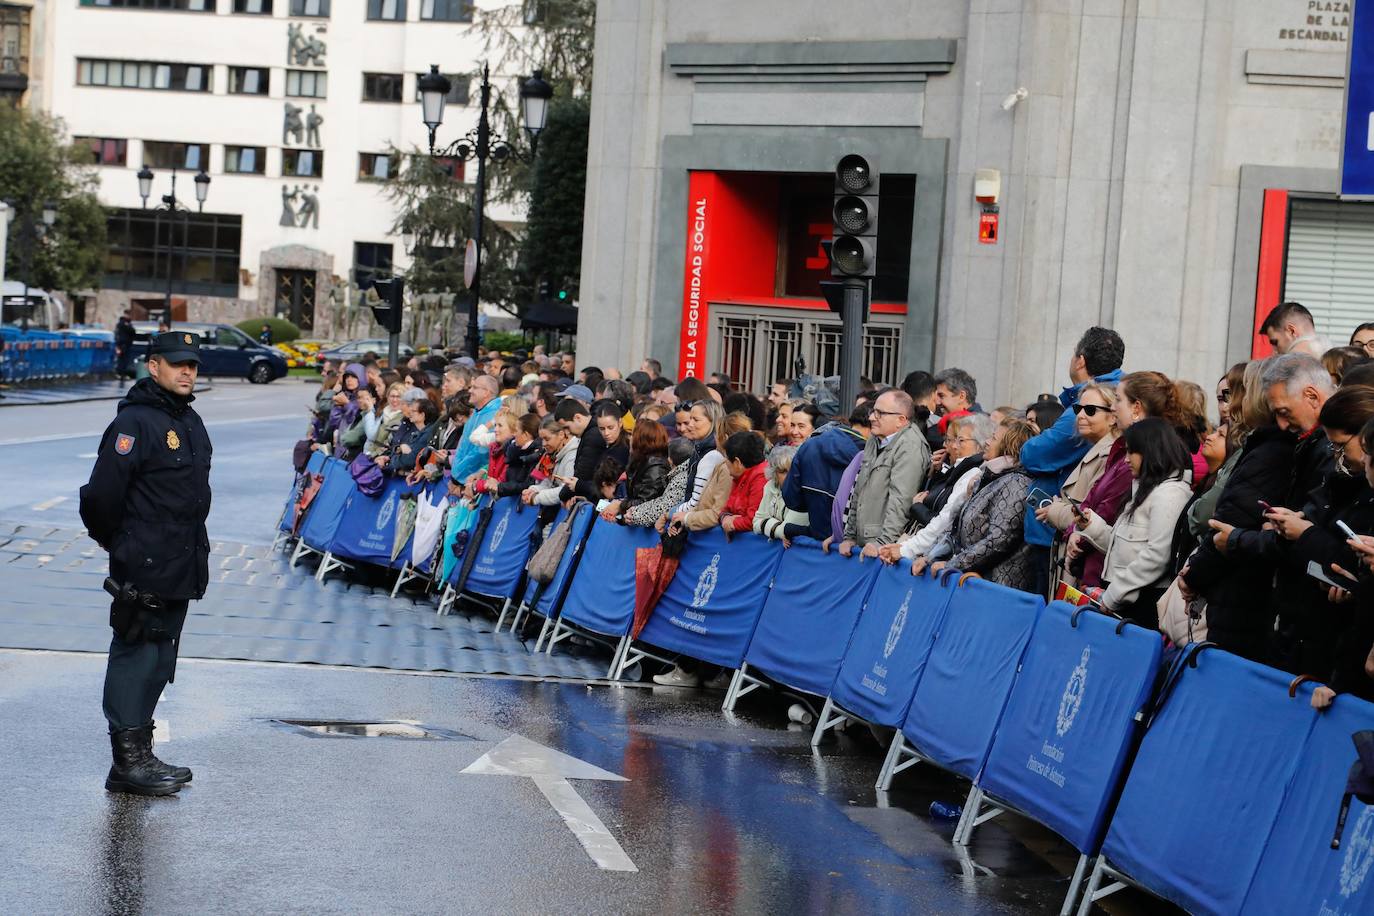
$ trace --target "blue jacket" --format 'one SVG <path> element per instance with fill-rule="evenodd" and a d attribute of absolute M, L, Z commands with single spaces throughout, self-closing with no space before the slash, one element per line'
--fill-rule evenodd
<path fill-rule="evenodd" d="M 1020 464 L 1032 476 L 1031 491 L 1037 488 L 1052 496 L 1057 495 L 1068 475 L 1090 449 L 1090 444 L 1075 433 L 1076 416 L 1071 410 L 1086 382 L 1064 388 L 1059 399 L 1066 409 L 1053 426 L 1030 440 L 1023 446 L 1020 456 Z M 1024 537 L 1027 544 L 1047 547 L 1053 542 L 1053 528 L 1035 518 L 1034 511 L 1026 511 L 1024 518 Z M 1118 369 L 1094 378 L 1095 382 L 1115 385 L 1121 380 L 1122 372 Z"/>
<path fill-rule="evenodd" d="M 864 440 L 856 431 L 839 424 L 829 424 L 820 430 L 798 448 L 782 490 L 785 505 L 789 509 L 807 514 L 809 520 L 810 536 L 819 541 L 832 535 L 831 514 L 836 491 L 850 460 L 864 448 Z"/>
<path fill-rule="evenodd" d="M 480 409 L 476 410 L 463 428 L 461 443 L 450 460 L 450 472 L 452 479 L 461 483 L 470 475 L 486 467 L 490 454 L 488 447 L 476 445 L 469 438 L 480 426 L 488 423 L 502 406 L 502 399 L 498 397 L 493 399 Z"/>

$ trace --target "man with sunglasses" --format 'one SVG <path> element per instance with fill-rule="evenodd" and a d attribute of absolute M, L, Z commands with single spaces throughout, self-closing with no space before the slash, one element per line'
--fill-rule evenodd
<path fill-rule="evenodd" d="M 1031 492 L 1058 493 L 1068 475 L 1088 451 L 1091 445 L 1075 432 L 1076 415 L 1072 409 L 1084 387 L 1091 381 L 1113 385 L 1120 381 L 1125 349 L 1123 341 L 1114 330 L 1092 326 L 1084 333 L 1075 346 L 1068 368 L 1071 385 L 1061 391 L 1059 399 L 1066 409 L 1054 424 L 1026 443 L 1020 452 L 1020 464 L 1032 477 Z M 1034 575 L 1031 591 L 1048 597 L 1050 586 L 1050 547 L 1055 532 L 1049 525 L 1038 519 L 1033 511 L 1026 511 L 1024 523 L 1024 537 L 1031 550 L 1031 562 Z"/>

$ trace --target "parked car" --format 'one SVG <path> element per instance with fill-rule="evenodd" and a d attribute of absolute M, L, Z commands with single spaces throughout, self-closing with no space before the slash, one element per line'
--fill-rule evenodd
<path fill-rule="evenodd" d="M 276 349 L 261 344 L 233 326 L 221 324 L 177 322 L 172 325 L 172 331 L 198 334 L 201 356 L 200 371 L 203 376 L 240 377 L 256 384 L 265 384 L 287 375 L 288 368 L 285 357 Z M 157 323 L 148 321 L 134 321 L 135 337 L 131 350 L 135 359 L 142 359 L 146 353 L 149 337 L 156 333 Z"/>
<path fill-rule="evenodd" d="M 335 360 L 343 363 L 356 362 L 368 352 L 372 352 L 385 359 L 387 355 L 389 342 L 387 338 L 370 338 L 350 341 L 331 348 L 319 351 L 316 355 L 316 365 L 321 365 L 327 360 Z M 398 349 L 399 361 L 404 362 L 415 354 L 414 348 L 404 342 L 400 342 Z"/>

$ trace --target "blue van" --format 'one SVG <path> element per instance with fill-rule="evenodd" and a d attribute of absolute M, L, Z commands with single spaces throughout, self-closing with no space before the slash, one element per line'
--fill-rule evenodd
<path fill-rule="evenodd" d="M 206 376 L 245 378 L 254 384 L 265 384 L 287 375 L 288 369 L 285 357 L 279 350 L 263 345 L 232 325 L 220 324 L 179 322 L 172 324 L 173 331 L 198 335 L 201 356 L 200 373 Z M 135 339 L 131 351 L 135 360 L 141 360 L 146 354 L 149 337 L 156 333 L 157 322 L 134 321 Z"/>

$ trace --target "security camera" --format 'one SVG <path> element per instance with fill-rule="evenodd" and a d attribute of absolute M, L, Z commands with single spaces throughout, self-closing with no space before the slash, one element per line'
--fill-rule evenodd
<path fill-rule="evenodd" d="M 1016 91 L 1010 94 L 1001 102 L 1001 106 L 1004 111 L 1010 111 L 1020 102 L 1028 97 L 1029 91 L 1024 87 L 1019 87 Z"/>

